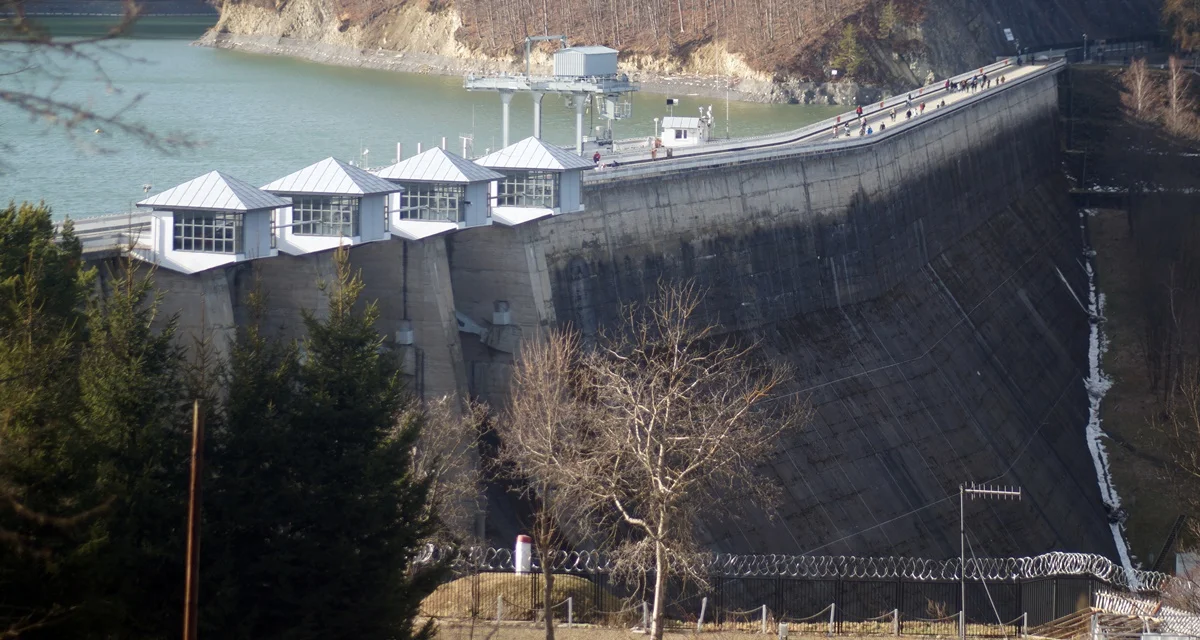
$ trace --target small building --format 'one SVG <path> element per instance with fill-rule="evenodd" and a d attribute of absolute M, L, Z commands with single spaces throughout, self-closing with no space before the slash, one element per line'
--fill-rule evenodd
<path fill-rule="evenodd" d="M 710 131 L 710 124 L 705 118 L 697 117 L 667 116 L 662 118 L 662 132 L 660 136 L 663 145 L 669 147 L 677 147 L 694 146 L 707 142 Z"/>
<path fill-rule="evenodd" d="M 553 74 L 557 77 L 600 77 L 613 76 L 617 74 L 618 51 L 604 46 L 575 46 L 561 49 L 554 54 L 553 67 Z"/>
<path fill-rule="evenodd" d="M 389 194 L 400 192 L 401 188 L 362 169 L 330 157 L 265 185 L 262 190 L 290 199 L 290 206 L 281 210 L 277 220 L 277 242 L 280 251 L 295 255 L 390 239 Z"/>
<path fill-rule="evenodd" d="M 391 227 L 393 234 L 414 240 L 462 228 L 491 225 L 490 184 L 505 176 L 443 149 L 435 147 L 373 173 L 401 188 L 403 192 L 390 195 Z"/>
<path fill-rule="evenodd" d="M 581 173 L 594 167 L 592 162 L 562 148 L 549 144 L 535 137 L 530 137 L 475 160 L 476 163 L 500 173 L 504 177 L 493 184 L 492 196 L 495 203 L 492 210 L 492 219 L 502 224 L 513 225 L 553 215 L 582 211 L 584 207 L 581 201 Z"/>
<path fill-rule="evenodd" d="M 151 209 L 151 235 L 149 248 L 135 249 L 134 256 L 174 271 L 190 274 L 237 262 L 277 255 L 272 226 L 273 211 L 289 205 L 288 201 L 218 171 L 214 171 L 138 202 L 136 206 Z"/>

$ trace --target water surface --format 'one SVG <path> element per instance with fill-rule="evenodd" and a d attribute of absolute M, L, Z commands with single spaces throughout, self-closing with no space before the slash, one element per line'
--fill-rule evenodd
<path fill-rule="evenodd" d="M 135 140 L 106 131 L 64 136 L 61 130 L 0 105 L 0 139 L 5 166 L 0 177 L 0 199 L 45 200 L 57 214 L 79 217 L 125 211 L 143 196 L 145 184 L 155 193 L 217 168 L 259 186 L 327 156 L 378 166 L 395 161 L 396 143 L 402 143 L 405 158 L 446 138 L 449 149 L 462 152 L 461 136 L 473 136 L 473 156 L 501 147 L 500 102 L 497 94 L 465 92 L 460 78 L 334 67 L 285 58 L 190 46 L 189 38 L 156 37 L 145 29 L 137 37 L 111 43 L 112 53 L 102 56 L 104 71 L 117 92 L 108 91 L 102 75 L 87 65 L 66 63 L 56 67 L 61 79 L 35 83 L 36 90 L 53 90 L 54 98 L 85 103 L 103 112 L 118 109 L 137 98 L 127 117 L 158 133 L 185 132 L 200 144 L 167 154 L 147 148 Z M 731 102 L 727 129 L 733 136 L 762 134 L 795 128 L 830 116 L 838 108 Z M 665 96 L 639 92 L 634 101 L 633 118 L 615 124 L 616 138 L 647 136 L 653 132 L 653 119 L 667 114 Z M 573 144 L 574 113 L 561 97 L 547 96 L 543 103 L 545 138 L 564 145 Z M 512 142 L 532 134 L 532 108 L 529 96 L 518 95 L 512 103 Z M 700 105 L 712 104 L 718 135 L 726 133 L 725 103 L 679 95 L 682 103 L 674 108 L 675 115 L 695 115 Z M 172 19 L 172 35 L 192 37 L 197 29 L 180 27 L 180 19 Z M 602 124 L 588 115 L 588 126 Z"/>

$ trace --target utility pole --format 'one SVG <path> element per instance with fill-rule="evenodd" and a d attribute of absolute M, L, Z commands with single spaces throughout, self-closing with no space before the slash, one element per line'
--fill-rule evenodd
<path fill-rule="evenodd" d="M 966 575 L 967 571 L 965 562 L 966 550 L 965 521 L 965 496 L 970 495 L 973 499 L 977 496 L 981 498 L 999 498 L 1003 499 L 1012 498 L 1020 500 L 1022 491 L 1020 487 L 995 487 L 987 485 L 972 485 L 960 484 L 960 579 L 961 597 L 959 629 L 960 640 L 965 640 L 967 623 L 966 616 Z"/>
<path fill-rule="evenodd" d="M 201 477 L 203 462 L 204 424 L 204 415 L 200 400 L 196 399 L 193 406 L 193 425 L 189 495 L 185 600 L 184 640 L 197 640 L 198 620 L 198 594 L 199 582 L 198 578 L 200 513 L 201 495 Z"/>

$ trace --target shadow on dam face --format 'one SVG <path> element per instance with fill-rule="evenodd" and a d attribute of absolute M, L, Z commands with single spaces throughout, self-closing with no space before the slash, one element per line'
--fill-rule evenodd
<path fill-rule="evenodd" d="M 806 429 L 779 443 L 779 452 L 761 471 L 761 481 L 779 484 L 783 497 L 773 518 L 760 511 L 735 522 L 702 522 L 705 543 L 717 551 L 767 553 L 958 555 L 958 484 L 991 481 L 1025 488 L 1021 502 L 967 502 L 967 523 L 982 555 L 1032 554 L 1056 548 L 1114 555 L 1114 544 L 1086 443 L 1088 315 L 1075 298 L 1087 292 L 1079 220 L 1059 168 L 1055 114 L 1056 89 L 1052 81 L 966 122 L 934 122 L 925 132 L 865 151 L 673 177 L 594 192 L 593 220 L 553 220 L 546 252 L 558 321 L 588 331 L 614 324 L 621 304 L 644 301 L 662 281 L 693 279 L 707 291 L 705 318 L 763 343 L 771 357 L 789 362 L 795 374 L 791 391 L 811 402 L 816 417 Z M 635 211 L 637 201 L 653 203 L 648 211 Z"/>

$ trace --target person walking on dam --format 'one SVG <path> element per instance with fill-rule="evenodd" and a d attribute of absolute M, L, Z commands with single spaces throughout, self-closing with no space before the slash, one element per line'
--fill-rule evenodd
<path fill-rule="evenodd" d="M 593 158 L 594 165 L 599 166 L 601 159 L 601 154 L 598 150 L 593 154 Z"/>
<path fill-rule="evenodd" d="M 861 105 L 858 105 L 856 109 L 856 115 L 861 119 L 863 115 L 863 109 Z"/>
<path fill-rule="evenodd" d="M 890 115 L 891 121 L 895 122 L 897 114 L 896 110 L 897 109 L 893 106 L 890 111 Z"/>

